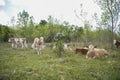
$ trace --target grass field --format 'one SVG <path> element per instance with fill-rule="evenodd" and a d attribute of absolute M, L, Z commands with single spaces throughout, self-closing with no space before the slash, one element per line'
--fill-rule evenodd
<path fill-rule="evenodd" d="M 63 54 L 62 57 L 59 58 L 56 54 L 55 52 L 54 52 L 48 47 L 42 51 L 42 54 L 38 55 L 37 54 L 35 51 L 29 48 L 27 49 L 20 49 L 22 48 L 15 49 L 11 49 L 9 44 L 7 43 L 1 43 L 0 46 L 0 80 L 120 80 L 120 49 L 108 50 L 109 51 L 109 55 L 107 58 L 101 57 L 103 58 L 90 59 L 86 59 L 84 55 L 79 54 L 75 54 L 75 52 Z"/>

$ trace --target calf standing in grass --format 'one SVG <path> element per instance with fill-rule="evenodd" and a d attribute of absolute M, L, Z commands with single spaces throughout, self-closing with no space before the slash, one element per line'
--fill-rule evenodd
<path fill-rule="evenodd" d="M 32 48 L 37 50 L 38 56 L 41 52 L 41 51 L 44 47 L 44 38 L 42 37 L 38 38 L 35 38 L 33 43 L 31 47 L 32 47 Z"/>
<path fill-rule="evenodd" d="M 90 58 L 88 57 L 94 58 L 103 56 L 107 56 L 108 54 L 108 52 L 104 49 L 100 49 L 96 48 L 92 45 L 89 45 L 88 47 L 88 51 L 86 55 L 86 58 Z"/>
<path fill-rule="evenodd" d="M 120 41 L 118 40 L 113 40 L 113 44 L 118 48 L 120 45 Z"/>
<path fill-rule="evenodd" d="M 9 38 L 8 42 L 12 43 L 11 44 L 12 49 L 13 48 L 17 48 L 19 44 L 20 44 L 23 49 L 24 47 L 27 48 L 27 39 L 25 38 Z"/>

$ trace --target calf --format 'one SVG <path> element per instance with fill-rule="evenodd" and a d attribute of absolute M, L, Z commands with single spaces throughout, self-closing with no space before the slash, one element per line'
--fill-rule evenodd
<path fill-rule="evenodd" d="M 86 55 L 86 58 L 90 58 L 88 57 L 94 58 L 103 56 L 107 56 L 108 54 L 108 52 L 104 49 L 100 49 L 96 48 L 92 45 L 89 45 L 88 47 L 88 51 Z"/>
<path fill-rule="evenodd" d="M 88 49 L 86 48 L 76 48 L 75 52 L 77 53 L 75 54 L 80 53 L 84 55 L 86 55 L 88 51 Z"/>
<path fill-rule="evenodd" d="M 120 45 L 120 41 L 118 40 L 113 40 L 113 44 L 118 48 Z"/>
<path fill-rule="evenodd" d="M 68 50 L 72 51 L 72 49 L 69 45 L 65 43 L 63 47 L 64 50 Z"/>
<path fill-rule="evenodd" d="M 25 38 L 9 38 L 8 41 L 9 42 L 11 43 L 11 47 L 13 48 L 17 48 L 19 44 L 20 44 L 23 49 L 24 47 L 27 48 L 27 39 Z"/>
<path fill-rule="evenodd" d="M 44 45 L 44 38 L 42 37 L 38 38 L 35 38 L 33 43 L 31 47 L 32 47 L 32 48 L 37 50 L 38 56 L 41 52 L 41 51 L 44 47 L 43 43 Z"/>

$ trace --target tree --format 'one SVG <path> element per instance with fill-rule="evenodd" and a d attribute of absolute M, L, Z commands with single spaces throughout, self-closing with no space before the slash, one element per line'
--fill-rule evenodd
<path fill-rule="evenodd" d="M 111 34 L 112 34 L 110 40 L 111 38 L 111 44 L 112 44 L 114 37 L 114 32 L 116 32 L 116 28 L 118 27 L 118 23 L 120 10 L 120 0 L 96 0 L 96 1 L 100 6 L 103 11 L 102 16 L 102 21 L 103 25 L 109 26 L 108 27 L 109 30 L 110 28 Z"/>
<path fill-rule="evenodd" d="M 11 17 L 11 23 L 13 27 L 14 33 L 15 34 L 12 36 L 16 36 L 15 27 L 15 17 L 13 17 L 15 16 Z"/>
<path fill-rule="evenodd" d="M 74 11 L 77 18 L 83 23 L 83 26 L 85 29 L 84 33 L 85 31 L 85 46 L 87 44 L 88 40 L 88 29 L 90 26 L 89 20 L 87 18 L 88 13 L 83 10 L 83 4 L 80 4 L 80 10 L 79 14 L 75 11 L 77 10 Z"/>
<path fill-rule="evenodd" d="M 72 41 L 76 41 L 79 42 L 77 41 L 82 40 L 82 36 L 84 31 L 83 28 L 83 27 L 74 26 L 75 28 L 76 29 L 72 32 L 74 32 L 73 37 L 74 40 Z"/>
<path fill-rule="evenodd" d="M 3 25 L 0 24 L 0 41 L 8 41 L 8 38 L 12 36 L 13 38 L 13 34 L 14 34 L 12 29 L 7 26 Z"/>
<path fill-rule="evenodd" d="M 47 24 L 47 21 L 45 20 L 41 20 L 39 24 L 44 26 L 45 25 Z"/>
<path fill-rule="evenodd" d="M 19 25 L 24 27 L 26 29 L 22 29 L 24 30 L 24 36 L 28 35 L 27 34 L 27 31 L 26 31 L 28 23 L 30 18 L 28 12 L 27 13 L 24 9 L 23 11 L 18 13 L 18 23 Z"/>
<path fill-rule="evenodd" d="M 54 25 L 54 18 L 52 16 L 48 16 L 49 29 L 50 32 L 49 41 L 52 42 L 55 35 L 55 29 L 56 27 Z"/>
<path fill-rule="evenodd" d="M 82 25 L 88 24 L 86 23 L 90 21 L 87 19 L 87 11 L 86 13 L 83 9 L 83 4 L 80 4 L 80 10 L 79 14 L 75 11 L 77 10 L 74 10 L 75 14 L 75 16 L 84 24 Z"/>
<path fill-rule="evenodd" d="M 34 17 L 32 16 L 30 17 L 29 26 L 33 27 L 34 25 L 34 21 L 33 23 Z"/>
<path fill-rule="evenodd" d="M 58 32 L 55 37 L 56 42 L 56 46 L 57 50 L 56 48 L 57 52 L 58 57 L 61 57 L 64 52 L 63 45 L 65 36 L 64 35 L 62 32 Z"/>
<path fill-rule="evenodd" d="M 28 23 L 29 19 L 29 16 L 28 11 L 27 13 L 24 9 L 23 11 L 18 13 L 18 21 L 19 25 L 26 27 Z"/>
<path fill-rule="evenodd" d="M 48 16 L 48 22 L 49 24 L 53 24 L 55 22 L 53 20 L 55 19 L 51 16 Z"/>

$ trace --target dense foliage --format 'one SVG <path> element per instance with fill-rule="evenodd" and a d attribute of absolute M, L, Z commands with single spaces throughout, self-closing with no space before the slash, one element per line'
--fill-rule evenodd
<path fill-rule="evenodd" d="M 81 27 L 80 27 L 69 25 L 56 24 L 53 23 L 53 24 L 46 23 L 46 25 L 41 24 L 35 25 L 30 26 L 32 25 L 30 25 L 27 27 L 16 26 L 16 29 L 13 29 L 13 27 L 11 27 L 0 25 L 0 40 L 3 41 L 7 41 L 9 37 L 27 37 L 29 41 L 33 41 L 34 38 L 37 37 L 43 36 L 45 38 L 45 42 L 53 42 L 56 34 L 60 32 L 64 34 L 65 38 L 65 40 L 63 41 L 68 42 L 85 42 L 83 43 L 90 42 L 95 42 L 93 41 L 99 42 L 99 40 L 102 44 L 103 42 L 107 42 L 111 41 L 109 39 L 111 38 L 109 38 L 111 35 L 111 31 L 110 33 L 109 29 L 96 28 L 98 29 L 94 30 L 90 29 L 93 28 L 89 25 L 84 27 L 85 28 Z M 119 34 L 118 36 L 115 32 L 115 37 L 118 38 L 119 38 Z M 26 36 L 25 34 L 26 31 Z"/>
<path fill-rule="evenodd" d="M 13 36 L 14 32 L 13 29 L 8 27 L 9 26 L 4 25 L 0 25 L 0 41 L 4 42 L 7 41 L 10 36 Z"/>

